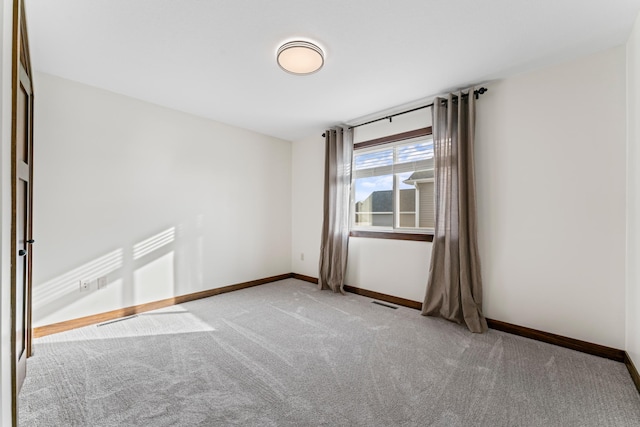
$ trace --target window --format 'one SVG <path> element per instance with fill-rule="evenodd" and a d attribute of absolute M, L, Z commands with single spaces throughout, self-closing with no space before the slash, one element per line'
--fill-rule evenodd
<path fill-rule="evenodd" d="M 434 199 L 433 144 L 430 127 L 419 130 L 354 145 L 352 184 L 352 230 L 393 232 L 400 233 L 427 233 L 433 231 L 435 218 Z"/>

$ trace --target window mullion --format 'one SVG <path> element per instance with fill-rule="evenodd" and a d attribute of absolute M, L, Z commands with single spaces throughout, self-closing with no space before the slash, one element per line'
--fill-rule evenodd
<path fill-rule="evenodd" d="M 415 208 L 414 206 L 415 215 L 414 220 L 415 228 L 419 228 L 420 220 L 420 192 L 418 187 L 419 186 L 414 184 L 415 188 Z"/>
<path fill-rule="evenodd" d="M 356 186 L 356 179 L 357 173 L 356 164 L 357 154 L 354 152 L 352 152 L 351 173 L 351 177 L 349 203 L 350 216 L 349 221 L 349 227 L 351 231 L 355 227 L 357 223 L 356 204 L 356 198 L 355 194 Z"/>
<path fill-rule="evenodd" d="M 394 173 L 393 178 L 393 193 L 392 191 L 393 199 L 393 222 L 392 222 L 394 231 L 398 227 L 399 223 L 399 216 L 398 212 L 399 208 L 399 204 L 398 183 L 398 178 Z"/>
<path fill-rule="evenodd" d="M 393 187 L 393 193 L 392 191 L 393 199 L 393 222 L 392 222 L 394 230 L 398 228 L 400 219 L 399 211 L 400 207 L 400 199 L 399 190 L 398 177 L 395 173 L 395 166 L 398 162 L 398 158 L 397 147 L 394 147 L 393 152 L 393 163 L 392 167 Z"/>

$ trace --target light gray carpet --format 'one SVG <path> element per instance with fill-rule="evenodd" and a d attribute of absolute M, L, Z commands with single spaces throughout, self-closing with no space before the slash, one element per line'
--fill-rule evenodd
<path fill-rule="evenodd" d="M 640 398 L 623 364 L 492 330 L 479 336 L 444 320 L 422 317 L 418 311 L 405 308 L 394 310 L 371 303 L 370 299 L 354 295 L 343 296 L 317 290 L 313 285 L 290 279 L 139 315 L 134 318 L 99 327 L 88 327 L 35 340 L 36 355 L 29 361 L 27 379 L 20 396 L 20 426 L 354 426 L 640 426 Z"/>

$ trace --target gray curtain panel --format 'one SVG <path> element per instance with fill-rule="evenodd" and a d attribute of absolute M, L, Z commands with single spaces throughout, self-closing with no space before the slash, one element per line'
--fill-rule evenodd
<path fill-rule="evenodd" d="M 487 324 L 482 312 L 482 283 L 477 241 L 476 196 L 474 163 L 475 101 L 472 88 L 469 92 L 470 96 L 463 98 L 461 93 L 451 94 L 446 98 L 436 98 L 432 109 L 433 123 L 436 221 L 427 291 L 422 311 L 422 315 L 437 316 L 466 325 L 472 332 L 481 333 L 487 331 Z"/>
<path fill-rule="evenodd" d="M 349 218 L 351 175 L 351 167 L 353 147 L 353 130 L 338 128 L 325 131 L 325 145 L 324 208 L 319 267 L 319 288 L 344 293 L 343 287 L 346 273 L 349 231 Z"/>

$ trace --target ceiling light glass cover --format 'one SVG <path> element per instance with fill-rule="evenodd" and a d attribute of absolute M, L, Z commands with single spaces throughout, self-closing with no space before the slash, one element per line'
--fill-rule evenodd
<path fill-rule="evenodd" d="M 277 50 L 277 61 L 279 66 L 285 71 L 293 74 L 302 75 L 311 74 L 316 72 L 321 69 L 324 63 L 324 53 L 321 48 L 312 43 L 304 41 L 293 41 L 284 44 Z"/>

